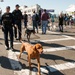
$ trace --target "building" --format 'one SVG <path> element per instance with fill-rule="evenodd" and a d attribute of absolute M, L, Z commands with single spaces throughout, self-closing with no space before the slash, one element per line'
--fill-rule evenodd
<path fill-rule="evenodd" d="M 74 15 L 75 13 L 75 4 L 72 5 L 71 5 L 66 9 L 66 13 L 70 15 Z"/>
<path fill-rule="evenodd" d="M 19 8 L 21 11 L 23 15 L 25 11 L 28 15 L 32 15 L 34 10 L 36 13 L 39 13 L 40 8 L 41 9 L 40 5 L 37 4 L 29 7 L 27 6 L 22 6 Z"/>

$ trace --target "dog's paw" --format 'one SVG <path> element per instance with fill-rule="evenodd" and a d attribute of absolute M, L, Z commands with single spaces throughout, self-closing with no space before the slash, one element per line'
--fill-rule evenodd
<path fill-rule="evenodd" d="M 19 55 L 18 58 L 19 59 L 22 57 Z"/>
<path fill-rule="evenodd" d="M 41 75 L 42 74 L 38 72 L 37 75 Z"/>

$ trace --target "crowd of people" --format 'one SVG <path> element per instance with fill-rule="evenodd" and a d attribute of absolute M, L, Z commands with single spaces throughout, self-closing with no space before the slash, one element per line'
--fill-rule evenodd
<path fill-rule="evenodd" d="M 13 38 L 15 37 L 15 39 L 20 41 L 21 39 L 22 41 L 22 22 L 21 24 L 22 20 L 24 23 L 24 27 L 27 29 L 28 16 L 25 11 L 23 16 L 22 13 L 19 9 L 19 5 L 17 4 L 15 7 L 15 9 L 11 14 L 10 10 L 10 6 L 7 6 L 6 8 L 6 12 L 1 16 L 0 23 L 2 30 L 4 33 L 4 37 L 6 48 L 6 50 L 12 49 L 13 51 L 13 40 L 14 42 Z M 37 15 L 35 11 L 33 11 L 32 20 L 33 25 L 31 26 L 33 26 L 33 30 L 35 30 L 36 27 L 37 30 L 37 34 L 38 32 L 38 25 L 41 25 L 41 20 L 42 22 L 42 26 L 43 24 L 42 29 L 42 34 L 46 34 L 46 27 L 48 23 L 47 20 L 48 22 L 49 17 L 47 13 L 46 14 L 46 10 L 45 9 L 41 17 L 40 15 L 39 17 L 38 13 Z M 9 33 L 10 41 L 10 46 L 9 48 L 8 35 Z M 40 14 L 41 16 L 41 13 Z"/>
<path fill-rule="evenodd" d="M 18 3 L 15 7 L 15 9 L 11 14 L 10 10 L 10 6 L 7 6 L 6 8 L 6 12 L 2 15 L 0 19 L 0 23 L 2 30 L 4 33 L 4 37 L 6 48 L 7 50 L 12 49 L 13 49 L 13 40 L 14 42 L 13 38 L 15 37 L 15 39 L 20 41 L 21 39 L 22 41 L 22 23 L 20 22 L 24 22 L 24 28 L 27 29 L 28 27 L 28 16 L 26 12 L 24 12 L 24 16 L 20 10 L 19 11 L 19 7 Z M 53 27 L 55 21 L 54 16 L 52 16 L 50 17 L 48 13 L 47 14 L 46 9 L 44 9 L 42 13 L 41 10 L 40 10 L 38 14 L 34 11 L 33 10 L 33 15 L 31 17 L 33 29 L 34 31 L 38 33 L 38 26 L 41 26 L 42 32 L 42 34 L 46 34 L 46 32 L 48 27 L 48 23 L 50 23 L 51 22 Z M 66 24 L 64 25 L 69 25 L 69 22 L 71 24 L 75 22 L 74 19 L 75 21 L 75 19 L 72 18 L 72 16 L 69 16 L 65 14 L 64 15 L 61 13 L 58 18 L 60 19 L 58 19 L 59 21 L 58 20 L 59 31 L 63 32 L 63 25 Z M 10 39 L 10 46 L 9 48 L 8 37 L 8 32 L 10 36 L 9 35 Z M 51 18 L 51 21 L 50 20 Z M 35 30 L 36 28 L 36 31 Z"/>
<path fill-rule="evenodd" d="M 69 16 L 68 14 L 64 14 L 62 12 L 59 16 L 59 31 L 63 32 L 63 25 L 67 26 L 68 25 L 69 27 L 69 24 L 72 28 L 72 25 L 75 25 L 75 15 L 73 16 Z"/>

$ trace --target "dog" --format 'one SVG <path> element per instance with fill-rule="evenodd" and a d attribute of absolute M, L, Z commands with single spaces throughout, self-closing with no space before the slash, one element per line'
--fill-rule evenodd
<path fill-rule="evenodd" d="M 19 59 L 20 57 L 21 59 L 21 55 L 23 51 L 26 51 L 28 55 L 27 59 L 28 57 L 29 67 L 31 70 L 31 59 L 34 59 L 32 58 L 37 59 L 38 67 L 38 75 L 41 75 L 40 70 L 40 54 L 44 53 L 43 52 L 43 48 L 41 44 L 38 44 L 32 45 L 28 43 L 22 43 L 20 51 Z"/>
<path fill-rule="evenodd" d="M 25 31 L 24 37 L 27 33 L 27 38 L 30 43 L 30 37 L 32 33 L 35 34 L 36 33 L 35 30 L 27 29 Z"/>

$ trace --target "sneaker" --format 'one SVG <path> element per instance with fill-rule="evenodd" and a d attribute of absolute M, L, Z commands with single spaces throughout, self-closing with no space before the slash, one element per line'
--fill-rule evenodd
<path fill-rule="evenodd" d="M 10 50 L 14 50 L 14 48 L 12 47 L 10 47 Z"/>
<path fill-rule="evenodd" d="M 15 37 L 15 40 L 19 40 L 19 38 L 17 37 Z"/>
<path fill-rule="evenodd" d="M 9 47 L 7 47 L 6 50 L 9 50 Z"/>
<path fill-rule="evenodd" d="M 22 38 L 20 38 L 19 40 L 21 43 L 22 39 Z"/>

